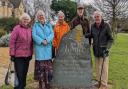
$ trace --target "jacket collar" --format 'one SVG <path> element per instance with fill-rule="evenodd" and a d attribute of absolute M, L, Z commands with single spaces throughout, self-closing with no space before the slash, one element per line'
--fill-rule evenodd
<path fill-rule="evenodd" d="M 46 22 L 43 26 L 39 21 L 36 21 L 35 24 L 36 24 L 42 29 L 44 29 L 46 25 Z"/>
<path fill-rule="evenodd" d="M 85 18 L 85 16 L 84 15 L 80 17 L 80 16 L 77 15 L 77 19 L 79 19 L 84 20 Z"/>
<path fill-rule="evenodd" d="M 24 26 L 21 24 L 19 24 L 21 28 L 28 29 L 30 27 L 28 26 Z"/>
<path fill-rule="evenodd" d="M 104 20 L 102 19 L 101 23 L 99 27 L 99 28 L 103 28 L 104 26 Z M 94 25 L 97 29 L 98 28 L 95 22 Z"/>
<path fill-rule="evenodd" d="M 64 25 L 64 27 L 67 23 L 64 21 L 62 25 Z M 56 24 L 57 26 L 61 25 L 58 21 Z"/>

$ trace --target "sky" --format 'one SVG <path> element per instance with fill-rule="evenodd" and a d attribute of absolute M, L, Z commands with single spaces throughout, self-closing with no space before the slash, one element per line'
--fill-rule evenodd
<path fill-rule="evenodd" d="M 86 4 L 88 4 L 94 1 L 95 0 L 79 0 L 82 2 Z M 71 1 L 75 1 L 77 0 L 73 0 Z"/>
<path fill-rule="evenodd" d="M 80 0 L 87 4 L 91 3 L 92 2 L 94 1 L 92 0 Z"/>

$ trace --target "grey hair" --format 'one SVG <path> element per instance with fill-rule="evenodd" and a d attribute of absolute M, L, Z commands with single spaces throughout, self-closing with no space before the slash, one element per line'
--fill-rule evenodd
<path fill-rule="evenodd" d="M 20 22 L 23 18 L 26 18 L 30 20 L 28 21 L 31 21 L 31 17 L 28 15 L 30 14 L 24 13 L 19 17 Z"/>
<path fill-rule="evenodd" d="M 103 17 L 103 13 L 99 10 L 95 10 L 97 11 L 94 11 L 93 16 L 94 19 L 95 15 L 97 15 L 97 14 L 102 17 Z"/>
<path fill-rule="evenodd" d="M 58 16 L 63 15 L 65 19 L 65 15 L 61 10 L 57 12 L 59 13 L 57 14 Z"/>
<path fill-rule="evenodd" d="M 38 16 L 43 15 L 45 20 L 46 20 L 44 11 L 42 10 L 38 10 L 35 16 L 35 20 L 39 21 L 38 20 Z"/>

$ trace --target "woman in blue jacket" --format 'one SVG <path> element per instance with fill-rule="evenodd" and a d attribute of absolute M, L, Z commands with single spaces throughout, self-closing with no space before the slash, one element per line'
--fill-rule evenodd
<path fill-rule="evenodd" d="M 50 23 L 48 22 L 46 22 L 45 15 L 43 11 L 41 10 L 39 10 L 36 14 L 36 22 L 35 22 L 33 27 L 32 30 L 32 35 L 34 42 L 35 58 L 36 59 L 35 62 L 35 66 L 34 79 L 38 81 L 39 83 L 39 89 L 48 89 L 50 88 L 50 84 L 49 83 L 51 79 L 52 75 L 52 59 L 51 61 L 52 57 L 52 42 L 54 35 L 52 27 Z"/>

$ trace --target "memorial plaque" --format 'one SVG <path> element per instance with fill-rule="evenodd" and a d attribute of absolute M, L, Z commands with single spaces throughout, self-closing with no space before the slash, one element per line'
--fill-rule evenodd
<path fill-rule="evenodd" d="M 83 88 L 90 87 L 92 82 L 92 76 L 91 59 L 91 55 L 90 50 L 89 41 L 88 39 L 84 37 L 81 25 L 79 25 L 65 35 L 63 37 L 61 41 L 59 49 L 57 53 L 57 55 L 53 63 L 53 79 L 52 84 L 54 87 L 65 88 L 75 89 L 79 88 Z"/>

